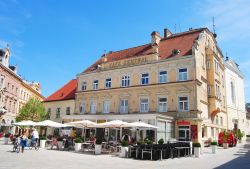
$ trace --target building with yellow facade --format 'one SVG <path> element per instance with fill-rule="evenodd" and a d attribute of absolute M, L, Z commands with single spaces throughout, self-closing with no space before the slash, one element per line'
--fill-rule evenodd
<path fill-rule="evenodd" d="M 225 91 L 225 69 L 223 61 L 223 56 L 216 42 L 215 35 L 205 28 L 191 30 L 182 33 L 172 34 L 169 30 L 165 29 L 163 38 L 158 32 L 151 33 L 151 42 L 147 44 L 131 48 L 104 54 L 101 58 L 83 72 L 77 75 L 77 86 L 75 98 L 75 109 L 74 114 L 61 116 L 62 121 L 66 122 L 75 120 L 86 119 L 100 122 L 118 119 L 131 122 L 140 120 L 160 127 L 154 133 L 155 140 L 162 138 L 166 141 L 172 138 L 181 140 L 204 141 L 208 139 L 217 139 L 218 132 L 227 128 L 226 94 Z M 144 131 L 144 137 L 148 132 Z"/>

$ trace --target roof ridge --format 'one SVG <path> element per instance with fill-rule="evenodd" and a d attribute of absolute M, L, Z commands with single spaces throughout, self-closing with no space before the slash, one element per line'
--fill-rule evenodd
<path fill-rule="evenodd" d="M 139 45 L 134 47 L 130 47 L 128 48 L 115 51 L 111 51 L 111 53 L 110 52 L 106 54 L 109 54 L 116 53 L 123 51 L 131 49 L 140 47 L 152 44 L 150 43 L 145 43 L 147 44 Z"/>
<path fill-rule="evenodd" d="M 46 101 L 50 101 L 50 99 L 47 99 L 52 96 L 61 90 L 66 86 L 70 84 L 72 81 L 77 80 L 75 77 L 74 79 L 72 79 L 69 81 L 64 85 L 60 88 L 50 95 L 45 99 L 44 98 L 45 103 Z M 53 99 L 52 98 L 52 100 L 53 100 Z"/>

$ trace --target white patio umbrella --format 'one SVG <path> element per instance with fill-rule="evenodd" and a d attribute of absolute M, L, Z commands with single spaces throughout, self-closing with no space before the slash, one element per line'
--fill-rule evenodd
<path fill-rule="evenodd" d="M 86 128 L 91 128 L 96 126 L 94 125 L 98 124 L 89 120 L 80 120 L 82 121 L 77 121 L 66 123 L 66 125 L 70 125 L 75 127 L 84 128 L 84 141 L 86 137 Z"/>
<path fill-rule="evenodd" d="M 114 120 L 112 121 L 107 122 L 98 124 L 95 125 L 96 128 L 115 128 L 116 130 L 116 142 L 117 140 L 117 128 L 121 128 L 134 127 L 134 125 L 130 123 L 122 121 L 123 120 Z"/>
<path fill-rule="evenodd" d="M 59 123 L 49 120 L 44 120 L 46 121 L 42 121 L 35 124 L 35 126 L 39 126 L 50 127 L 59 128 L 66 127 L 70 127 L 70 125 L 66 125 L 66 124 Z"/>
<path fill-rule="evenodd" d="M 138 128 L 146 129 L 148 128 L 151 129 L 149 128 L 154 129 L 160 128 L 159 127 L 152 125 L 139 121 L 135 122 L 130 123 L 135 127 Z"/>
<path fill-rule="evenodd" d="M 16 122 L 18 123 L 13 123 L 13 125 L 20 126 L 35 126 L 37 123 L 30 120 L 25 120 L 27 121 Z"/>
<path fill-rule="evenodd" d="M 66 123 L 66 125 L 71 125 L 77 127 L 84 127 L 82 128 L 88 127 L 86 128 L 94 127 L 97 123 L 87 120 L 83 120 L 81 121 L 77 121 Z"/>
<path fill-rule="evenodd" d="M 121 120 L 114 120 L 112 121 L 107 122 L 103 123 L 100 123 L 95 125 L 96 128 L 121 128 L 132 127 L 136 127 L 132 124 L 127 122 L 125 122 Z"/>
<path fill-rule="evenodd" d="M 131 123 L 132 124 L 133 124 L 135 129 L 137 129 L 136 132 L 136 141 L 138 138 L 138 131 L 141 130 L 155 129 L 159 128 L 159 127 L 152 125 L 139 121 Z"/>

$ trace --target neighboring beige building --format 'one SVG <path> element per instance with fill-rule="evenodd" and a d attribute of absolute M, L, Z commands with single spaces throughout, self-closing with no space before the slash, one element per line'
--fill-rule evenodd
<path fill-rule="evenodd" d="M 75 94 L 77 86 L 77 82 L 76 79 L 74 79 L 70 81 L 65 85 L 54 93 L 44 100 L 44 104 L 46 111 L 50 114 L 50 118 L 52 121 L 63 122 L 64 122 L 63 118 L 61 117 L 68 116 L 74 114 L 75 106 Z"/>
<path fill-rule="evenodd" d="M 202 141 L 210 138 L 217 139 L 218 132 L 227 128 L 226 98 L 225 89 L 225 68 L 223 62 L 223 56 L 212 33 L 206 28 L 200 29 L 190 29 L 189 31 L 176 34 L 172 34 L 169 30 L 165 29 L 163 38 L 157 31 L 151 34 L 151 43 L 144 45 L 105 54 L 98 61 L 83 72 L 77 75 L 77 86 L 75 108 L 75 114 L 62 116 L 63 121 L 70 121 L 74 120 L 87 119 L 100 122 L 118 119 L 130 122 L 140 120 L 160 127 L 154 134 L 156 140 L 163 138 L 167 140 L 172 138 L 176 138 L 180 140 Z M 146 130 L 143 134 L 145 138 Z"/>

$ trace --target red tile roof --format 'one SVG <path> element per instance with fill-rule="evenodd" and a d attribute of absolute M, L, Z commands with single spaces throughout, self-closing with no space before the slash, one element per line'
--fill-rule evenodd
<path fill-rule="evenodd" d="M 65 85 L 54 93 L 44 100 L 44 102 L 59 101 L 74 99 L 75 99 L 75 94 L 77 86 L 77 81 L 78 80 L 74 79 L 70 81 Z"/>
<path fill-rule="evenodd" d="M 176 57 L 174 58 L 181 57 L 187 55 L 192 54 L 192 47 L 194 43 L 194 41 L 198 39 L 199 35 L 202 31 L 206 29 L 207 28 L 202 28 L 198 29 L 193 29 L 186 32 L 179 33 L 177 34 L 173 34 L 170 36 L 166 38 L 162 38 L 159 44 L 159 55 L 161 59 L 166 59 Z M 110 52 L 106 54 L 107 62 L 111 62 L 124 59 L 140 56 L 144 55 L 148 55 L 153 53 L 151 43 L 143 45 L 114 52 Z M 91 66 L 84 71 L 84 72 L 88 72 L 95 71 L 97 66 L 101 64 L 102 62 L 102 58 L 101 58 Z M 180 53 L 178 54 L 173 55 L 173 50 L 180 50 Z"/>

